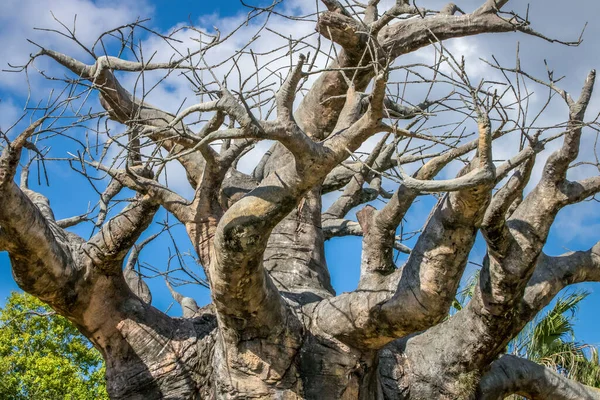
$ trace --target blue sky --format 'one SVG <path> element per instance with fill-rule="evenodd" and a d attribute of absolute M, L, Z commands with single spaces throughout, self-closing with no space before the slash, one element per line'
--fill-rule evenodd
<path fill-rule="evenodd" d="M 33 27 L 54 27 L 50 10 L 63 20 L 72 21 L 73 15 L 78 13 L 78 31 L 88 44 L 103 30 L 134 20 L 138 16 L 151 19 L 147 25 L 165 34 L 177 26 L 192 22 L 210 30 L 213 25 L 226 29 L 240 19 L 247 11 L 237 0 L 205 1 L 192 0 L 114 1 L 69 0 L 40 2 L 35 0 L 4 0 L 0 8 L 0 41 L 5 44 L 0 51 L 2 64 L 23 62 L 36 49 L 23 39 L 28 37 L 78 57 L 83 57 L 80 51 L 63 41 L 38 31 L 32 31 Z M 478 58 L 490 59 L 492 54 L 508 65 L 513 65 L 517 41 L 521 42 L 522 64 L 543 77 L 545 58 L 558 75 L 568 75 L 561 83 L 565 89 L 577 94 L 587 70 L 600 66 L 600 50 L 594 40 L 600 36 L 600 27 L 589 25 L 582 46 L 575 48 L 562 46 L 515 34 L 489 35 L 449 42 L 452 52 L 465 55 L 472 75 L 485 75 L 489 73 Z M 545 250 L 555 256 L 566 251 L 587 249 L 600 239 L 600 217 L 595 204 L 590 202 L 561 211 L 553 228 Z M 58 219 L 86 212 L 89 201 L 93 205 L 97 197 L 85 179 L 68 168 L 66 163 L 47 163 L 51 185 L 38 185 L 35 172 L 30 185 L 48 196 Z M 535 0 L 531 2 L 530 17 L 540 31 L 567 39 L 577 38 L 587 15 L 599 16 L 600 6 L 590 1 L 565 9 L 562 2 Z M 338 293 L 353 290 L 358 282 L 361 238 L 344 238 L 327 241 L 326 252 L 334 286 Z M 3 71 L 0 75 L 0 127 L 8 127 L 20 114 L 27 94 L 22 78 Z M 578 339 L 592 344 L 600 344 L 600 325 L 596 317 L 600 299 L 600 284 L 584 284 L 577 286 L 592 292 L 579 311 L 576 329 Z M 175 269 L 178 261 L 173 256 L 173 243 L 168 235 L 164 234 L 142 251 L 142 262 L 163 270 L 169 265 Z M 152 101 L 161 106 L 176 108 L 189 89 L 182 80 L 181 87 L 174 83 L 166 91 L 157 93 Z M 406 230 L 419 229 L 436 199 L 424 196 L 407 215 Z M 17 287 L 11 275 L 7 255 L 0 252 L 0 303 Z M 158 278 L 148 281 L 154 296 L 153 305 L 165 311 L 172 301 L 162 280 Z M 209 290 L 196 286 L 186 286 L 179 289 L 185 295 L 195 297 L 201 305 L 209 301 Z M 191 252 L 191 245 L 181 227 L 175 227 L 173 231 L 178 247 L 184 252 Z M 53 140 L 52 154 L 64 157 L 67 151 L 72 151 L 72 142 L 64 140 Z M 294 27 L 275 24 L 278 29 L 287 30 L 286 34 L 310 32 L 315 25 Z M 313 0 L 295 1 L 285 0 L 283 6 L 290 8 L 310 8 L 315 4 Z M 484 253 L 484 245 L 479 239 L 472 252 L 472 262 L 479 263 Z M 174 168 L 172 173 L 173 185 L 189 196 L 189 188 L 183 187 L 177 174 L 182 172 Z M 244 160 L 249 167 L 268 145 L 264 144 Z M 467 0 L 456 3 L 467 12 L 474 9 L 480 1 Z M 162 210 L 155 217 L 156 222 L 169 221 L 172 225 L 177 222 Z M 83 236 L 88 236 L 93 228 L 85 224 L 73 230 Z M 549 118 L 563 118 L 566 110 L 557 107 Z M 160 52 L 161 46 L 141 36 L 146 45 Z M 439 8 L 443 1 L 418 2 L 433 8 Z M 183 258 L 198 273 L 192 254 Z M 160 225 L 154 224 L 143 237 L 160 230 Z M 170 315 L 180 315 L 179 306 L 169 308 Z M 49 71 L 57 71 L 50 62 L 40 66 Z M 591 108 L 594 113 L 599 109 L 598 101 L 594 101 Z M 269 40 L 257 41 L 257 51 Z M 266 3 L 252 0 L 252 4 Z M 505 150 L 497 148 L 499 155 Z M 329 195 L 324 203 L 333 199 Z"/>

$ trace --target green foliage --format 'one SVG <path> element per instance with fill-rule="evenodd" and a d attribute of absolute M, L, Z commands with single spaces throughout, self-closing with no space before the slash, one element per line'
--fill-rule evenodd
<path fill-rule="evenodd" d="M 542 314 L 528 324 L 523 330 L 509 345 L 509 351 L 513 354 L 526 358 L 553 369 L 569 378 L 591 386 L 600 387 L 600 366 L 598 358 L 598 349 L 592 346 L 575 341 L 573 326 L 573 320 L 579 303 L 588 296 L 588 292 L 573 292 L 559 298 L 553 308 Z"/>
<path fill-rule="evenodd" d="M 451 311 L 451 315 L 460 310 L 465 306 L 472 297 L 474 293 L 479 280 L 480 270 L 476 270 L 469 278 L 464 288 L 459 291 L 457 295 L 453 301 Z"/>
<path fill-rule="evenodd" d="M 48 306 L 30 295 L 18 293 L 12 293 L 5 306 L 0 312 L 0 399 L 63 400 L 108 399 L 104 381 L 104 365 L 101 355 L 84 336 L 80 334 L 67 319 L 54 314 Z"/>

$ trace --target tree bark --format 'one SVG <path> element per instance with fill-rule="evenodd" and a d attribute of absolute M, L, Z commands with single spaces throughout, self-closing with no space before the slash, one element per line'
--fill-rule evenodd
<path fill-rule="evenodd" d="M 505 127 L 510 121 L 489 116 L 498 108 L 496 95 L 470 84 L 463 65 L 455 65 L 459 76 L 453 83 L 477 127 L 476 140 L 456 144 L 453 134 L 438 138 L 387 124 L 391 121 L 418 119 L 435 103 L 426 98 L 419 106 L 406 107 L 388 96 L 389 65 L 400 56 L 445 39 L 486 33 L 518 31 L 539 36 L 526 20 L 499 12 L 508 1 L 488 0 L 471 14 L 453 15 L 462 11 L 452 3 L 438 12 L 418 8 L 403 0 L 379 16 L 378 1 L 369 1 L 363 20 L 337 1 L 322 1 L 327 9 L 318 16 L 317 32 L 339 45 L 339 50 L 294 111 L 294 102 L 307 67 L 302 54 L 273 97 L 274 119 L 258 120 L 246 101 L 256 93 L 233 92 L 224 85 L 210 92 L 210 100 L 171 114 L 150 105 L 124 88 L 117 79 L 118 73 L 200 68 L 185 57 L 165 63 L 137 62 L 102 55 L 90 66 L 55 51 L 43 48 L 35 57 L 48 56 L 76 75 L 76 84 L 92 86 L 109 118 L 127 127 L 126 165 L 123 169 L 83 155 L 77 162 L 107 174 L 112 180 L 100 197 L 96 234 L 87 240 L 65 229 L 86 220 L 85 216 L 56 221 L 47 198 L 14 181 L 23 148 L 36 148 L 29 139 L 53 128 L 43 117 L 6 145 L 0 158 L 0 249 L 8 252 L 17 284 L 71 320 L 105 356 L 108 393 L 114 399 L 494 399 L 514 393 L 537 399 L 600 398 L 598 390 L 575 383 L 532 362 L 501 354 L 507 343 L 567 284 L 600 280 L 599 247 L 552 258 L 541 252 L 558 211 L 600 192 L 598 177 L 575 182 L 567 180 L 567 170 L 577 158 L 596 73 L 591 71 L 577 101 L 550 83 L 570 109 L 563 134 L 546 139 L 527 136 L 531 144 L 505 163 L 494 163 L 492 141 L 512 131 L 526 131 L 532 127 Z M 165 272 L 166 285 L 182 309 L 183 318 L 172 318 L 151 306 L 150 290 L 135 269 L 140 250 L 157 235 L 136 243 L 162 206 L 184 225 L 209 284 L 213 303 L 201 309 L 192 298 L 181 295 Z M 361 277 L 356 291 L 336 295 L 330 281 L 324 250 L 325 239 L 347 235 L 362 236 Z M 468 306 L 448 317 L 478 231 L 486 238 L 487 252 L 478 286 Z M 397 228 L 419 195 L 442 191 L 412 250 L 401 243 Z M 155 176 L 172 159 L 183 165 L 194 197 L 187 201 Z M 250 176 L 235 169 L 238 160 L 258 140 L 277 141 Z M 563 146 L 549 157 L 540 182 L 522 199 L 537 155 L 548 141 L 561 138 Z M 425 154 L 422 149 L 397 155 L 400 140 L 430 140 L 444 147 L 439 153 Z M 476 150 L 456 179 L 434 180 L 445 166 Z M 347 159 L 378 132 L 386 135 L 365 159 Z M 136 194 L 108 220 L 110 204 L 125 187 Z M 197 134 L 184 120 L 199 111 L 214 113 Z M 144 141 L 169 154 L 160 163 L 140 150 Z M 322 210 L 322 194 L 340 189 L 344 192 L 327 211 Z M 398 180 L 393 194 L 381 188 L 384 177 Z M 405 174 L 401 165 L 423 161 L 413 175 Z M 395 265 L 394 250 L 409 254 L 405 265 Z M 347 213 L 368 202 L 353 221 Z M 373 206 L 378 198 L 390 200 L 378 210 Z M 509 173 L 513 173 L 497 192 L 493 191 Z"/>

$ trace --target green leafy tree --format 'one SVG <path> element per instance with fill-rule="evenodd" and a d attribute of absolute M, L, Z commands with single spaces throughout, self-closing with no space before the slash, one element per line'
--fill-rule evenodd
<path fill-rule="evenodd" d="M 79 400 L 92 399 L 108 399 L 104 381 L 104 364 L 100 353 L 91 344 L 66 318 L 57 315 L 41 301 L 27 294 L 14 292 L 8 299 L 4 308 L 0 310 L 0 387 L 0 399 L 24 399 L 39 400 L 67 399 Z"/>

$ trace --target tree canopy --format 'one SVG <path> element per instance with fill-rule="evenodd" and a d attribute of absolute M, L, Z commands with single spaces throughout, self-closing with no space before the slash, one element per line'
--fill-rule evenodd
<path fill-rule="evenodd" d="M 0 388 L 0 398 L 11 399 L 51 400 L 56 399 L 85 400 L 108 399 L 104 381 L 104 364 L 100 352 L 65 318 L 57 314 L 42 302 L 30 295 L 13 292 L 0 312 Z"/>

